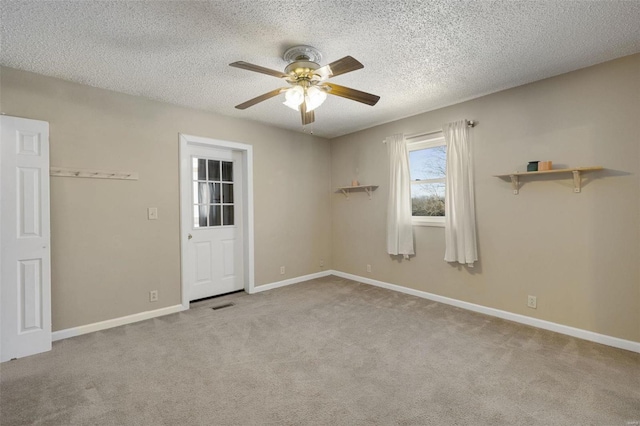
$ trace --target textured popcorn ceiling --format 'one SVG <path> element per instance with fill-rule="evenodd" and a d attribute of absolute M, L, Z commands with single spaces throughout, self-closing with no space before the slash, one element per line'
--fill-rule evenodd
<path fill-rule="evenodd" d="M 640 51 L 640 1 L 383 1 L 379 0 L 299 1 L 268 0 L 191 2 L 129 1 L 2 1 L 0 64 L 94 86 L 247 119 L 302 132 L 299 115 L 282 104 L 284 94 L 240 112 L 233 106 L 283 85 L 277 78 L 229 67 L 229 63 L 241 60 L 279 70 L 286 66 L 281 54 L 290 46 L 303 43 L 317 47 L 324 56 L 323 64 L 350 54 L 364 64 L 364 69 L 337 77 L 331 81 L 382 96 L 380 102 L 374 107 L 332 96 L 316 112 L 315 135 L 333 137 Z"/>

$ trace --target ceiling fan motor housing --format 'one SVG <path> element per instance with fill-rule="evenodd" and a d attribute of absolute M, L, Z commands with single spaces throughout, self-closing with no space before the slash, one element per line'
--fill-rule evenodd
<path fill-rule="evenodd" d="M 304 60 L 301 60 L 290 63 L 285 69 L 285 73 L 294 76 L 299 79 L 310 79 L 312 76 L 314 71 L 320 67 L 318 63 Z"/>

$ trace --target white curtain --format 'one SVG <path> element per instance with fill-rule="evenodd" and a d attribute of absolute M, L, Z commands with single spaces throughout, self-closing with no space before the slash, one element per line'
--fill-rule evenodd
<path fill-rule="evenodd" d="M 387 253 L 394 255 L 402 255 L 406 258 L 414 254 L 411 203 L 409 159 L 407 145 L 403 135 L 397 134 L 385 139 L 389 156 L 390 166 L 389 195 L 387 221 Z"/>
<path fill-rule="evenodd" d="M 447 147 L 445 203 L 445 261 L 462 263 L 471 266 L 478 260 L 475 220 L 474 186 L 469 129 L 466 120 L 446 124 L 442 127 Z"/>

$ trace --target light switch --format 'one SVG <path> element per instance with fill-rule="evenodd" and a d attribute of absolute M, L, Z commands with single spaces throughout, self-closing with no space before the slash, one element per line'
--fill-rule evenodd
<path fill-rule="evenodd" d="M 148 208 L 148 220 L 157 220 L 158 218 L 158 213 L 157 208 Z"/>

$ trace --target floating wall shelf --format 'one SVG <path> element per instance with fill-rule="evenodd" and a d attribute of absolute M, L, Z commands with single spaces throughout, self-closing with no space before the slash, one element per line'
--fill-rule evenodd
<path fill-rule="evenodd" d="M 593 166 L 591 167 L 583 167 L 560 169 L 540 171 L 530 172 L 515 172 L 508 174 L 498 175 L 494 175 L 495 177 L 504 178 L 510 178 L 512 183 L 513 190 L 513 194 L 516 195 L 519 193 L 519 176 L 534 176 L 548 174 L 569 173 L 573 173 L 574 187 L 574 192 L 577 193 L 581 192 L 581 173 L 602 170 L 603 166 Z"/>
<path fill-rule="evenodd" d="M 349 193 L 353 191 L 365 191 L 368 195 L 370 200 L 372 197 L 372 192 L 379 187 L 376 185 L 360 185 L 358 186 L 353 186 L 339 187 L 337 191 L 335 192 L 342 192 L 348 200 L 349 196 Z"/>

